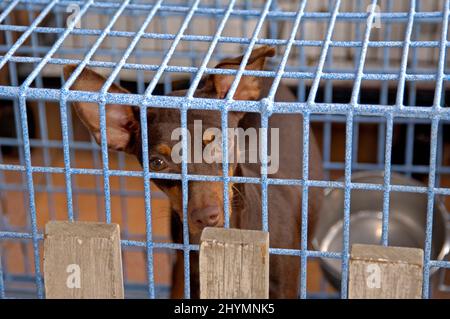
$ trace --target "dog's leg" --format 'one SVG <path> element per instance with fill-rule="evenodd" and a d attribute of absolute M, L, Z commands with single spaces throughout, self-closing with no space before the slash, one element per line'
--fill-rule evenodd
<path fill-rule="evenodd" d="M 171 299 L 180 299 L 184 298 L 184 258 L 183 251 L 177 250 L 176 255 L 176 260 L 172 272 L 172 280 Z M 199 275 L 198 252 L 190 252 L 190 286 L 191 298 L 198 299 L 200 295 L 199 292 Z M 183 226 L 178 216 L 175 212 L 171 212 L 171 235 L 174 243 L 183 243 Z"/>
<path fill-rule="evenodd" d="M 182 299 L 184 296 L 184 264 L 183 251 L 177 250 L 176 253 L 176 259 L 172 271 L 172 276 L 171 299 Z M 182 243 L 182 224 L 178 216 L 175 211 L 171 211 L 171 233 L 172 239 L 174 243 Z"/>
<path fill-rule="evenodd" d="M 176 254 L 176 259 L 173 270 L 172 271 L 172 278 L 171 299 L 182 299 L 184 296 L 184 263 L 183 252 L 181 251 L 177 251 Z"/>
<path fill-rule="evenodd" d="M 274 299 L 294 299 L 298 298 L 300 268 L 300 261 L 299 257 L 293 256 L 271 255 L 270 258 L 270 273 L 269 298 Z"/>
<path fill-rule="evenodd" d="M 190 295 L 191 299 L 199 299 L 200 297 L 199 273 L 199 253 L 195 251 L 194 251 L 190 253 Z"/>
<path fill-rule="evenodd" d="M 177 251 L 176 255 L 176 259 L 172 273 L 172 280 L 171 299 L 184 299 L 184 257 L 182 251 Z M 190 297 L 193 299 L 197 299 L 200 297 L 199 290 L 199 284 L 198 261 L 198 253 L 193 251 L 190 255 Z"/>

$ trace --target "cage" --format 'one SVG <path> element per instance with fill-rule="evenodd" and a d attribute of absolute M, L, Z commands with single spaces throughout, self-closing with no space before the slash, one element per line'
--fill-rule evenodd
<path fill-rule="evenodd" d="M 140 167 L 136 160 L 122 153 L 107 152 L 105 135 L 99 147 L 73 112 L 71 103 L 76 101 L 129 104 L 145 109 L 150 101 L 162 108 L 179 108 L 182 119 L 190 109 L 219 110 L 222 115 L 230 111 L 261 112 L 262 122 L 277 112 L 303 115 L 304 132 L 315 132 L 322 154 L 323 180 L 312 180 L 305 174 L 302 179 L 290 182 L 303 186 L 303 192 L 316 188 L 328 192 L 335 189 L 343 191 L 342 247 L 336 252 L 327 252 L 303 247 L 295 251 L 272 248 L 271 254 L 291 254 L 301 259 L 301 298 L 346 298 L 350 239 L 351 194 L 354 190 L 380 192 L 381 244 L 389 245 L 390 208 L 389 200 L 394 192 L 420 194 L 426 197 L 426 218 L 419 245 L 424 249 L 424 274 L 423 297 L 449 298 L 450 261 L 432 255 L 434 200 L 439 196 L 449 209 L 450 141 L 448 137 L 448 37 L 449 1 L 391 0 L 254 1 L 246 0 L 127 0 L 123 1 L 5 0 L 0 3 L 0 298 L 44 297 L 42 270 L 43 227 L 48 220 L 116 222 L 121 226 L 125 291 L 128 298 L 168 298 L 174 253 L 181 250 L 186 257 L 199 246 L 190 244 L 186 228 L 182 244 L 174 244 L 169 237 L 170 218 L 168 198 L 150 182 L 155 178 L 190 180 L 186 168 L 177 176 L 163 176 Z M 253 76 L 270 77 L 289 86 L 296 95 L 297 103 L 282 104 L 266 98 L 259 102 L 211 100 L 207 102 L 189 95 L 180 97 L 166 96 L 172 90 L 196 88 L 203 76 L 221 72 L 212 68 L 222 59 L 243 54 L 247 60 L 252 49 L 261 45 L 274 46 L 278 53 L 267 62 L 267 71 L 255 72 Z M 78 76 L 85 66 L 107 76 L 107 85 L 99 92 L 90 93 L 69 90 L 76 77 L 63 81 L 62 67 L 69 64 L 79 65 Z M 335 260 L 342 268 L 334 287 L 322 273 L 321 262 L 325 259 Z M 352 175 L 361 171 L 379 172 L 378 182 L 357 182 Z M 134 92 L 129 94 L 111 94 L 106 91 L 115 82 Z M 393 174 L 401 174 L 424 184 L 412 186 L 392 178 Z M 259 182 L 263 190 L 276 182 L 265 175 Z M 189 258 L 185 258 L 185 281 L 189 282 Z M 232 73 L 239 77 L 250 74 L 242 67 Z M 308 172 L 308 155 L 306 151 L 303 172 Z M 220 177 L 223 184 L 240 180 Z M 305 140 L 292 142 L 308 145 L 308 134 L 304 134 Z M 190 297 L 189 285 L 185 285 L 184 296 Z M 447 224 L 450 216 L 445 213 L 442 223 Z M 309 208 L 306 200 L 302 210 Z"/>

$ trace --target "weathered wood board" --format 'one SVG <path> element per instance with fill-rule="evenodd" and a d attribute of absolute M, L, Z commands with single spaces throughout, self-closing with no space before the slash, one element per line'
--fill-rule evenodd
<path fill-rule="evenodd" d="M 53 221 L 46 224 L 44 242 L 44 275 L 46 298 L 71 299 L 97 299 L 124 298 L 121 250 L 119 225 L 115 224 L 84 222 L 73 222 Z"/>
<path fill-rule="evenodd" d="M 224 299 L 239 298 L 268 298 L 269 294 L 269 233 L 260 231 L 235 229 L 213 228 L 205 228 L 201 236 L 200 255 L 200 297 L 203 299 L 220 298 Z"/>
<path fill-rule="evenodd" d="M 353 244 L 351 250 L 351 255 L 349 265 L 349 278 L 348 297 L 351 299 L 414 299 L 422 297 L 423 270 L 423 250 L 415 248 L 393 247 L 389 247 L 374 245 Z"/>

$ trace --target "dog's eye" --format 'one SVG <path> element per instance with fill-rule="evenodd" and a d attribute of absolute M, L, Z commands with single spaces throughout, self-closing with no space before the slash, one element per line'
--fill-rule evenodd
<path fill-rule="evenodd" d="M 163 159 L 156 157 L 150 159 L 150 169 L 154 171 L 160 171 L 167 167 L 167 166 L 166 162 Z"/>

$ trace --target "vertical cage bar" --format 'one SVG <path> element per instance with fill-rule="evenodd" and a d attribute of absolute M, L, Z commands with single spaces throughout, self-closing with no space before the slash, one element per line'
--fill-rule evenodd
<path fill-rule="evenodd" d="M 183 227 L 183 247 L 184 269 L 184 296 L 186 299 L 190 298 L 190 263 L 189 240 L 188 217 L 188 177 L 187 179 L 188 171 L 188 157 L 187 120 L 187 109 L 188 105 L 183 104 L 181 111 L 182 144 L 182 195 L 183 221 L 182 219 Z"/>
<path fill-rule="evenodd" d="M 151 205 L 150 174 L 148 164 L 148 147 L 147 122 L 147 105 L 141 105 L 140 110 L 141 133 L 142 143 L 142 154 L 143 160 L 144 182 L 145 209 L 146 219 L 146 241 L 147 263 L 148 291 L 150 298 L 155 298 L 154 267 L 153 262 L 153 241 Z M 160 0 L 155 4 L 137 33 L 128 46 L 126 50 L 103 86 L 101 90 L 103 96 L 104 96 L 122 68 L 128 58 L 136 47 L 147 27 L 153 19 L 160 7 L 162 0 Z M 105 128 L 102 134 L 102 150 L 104 154 L 103 146 L 104 148 L 106 145 L 106 121 L 100 122 Z M 106 111 L 103 106 L 101 113 Z"/>
<path fill-rule="evenodd" d="M 162 0 L 160 0 L 149 13 L 145 21 L 130 43 L 122 56 L 100 90 L 102 99 L 105 97 L 110 87 L 113 83 L 128 58 L 137 45 L 143 34 L 155 15 L 160 6 Z M 105 200 L 106 221 L 111 223 L 110 198 L 109 170 L 106 128 L 106 104 L 103 102 L 99 105 L 100 109 L 100 117 L 102 145 L 103 164 L 104 174 Z M 151 212 L 150 193 L 149 174 L 144 170 L 145 177 L 144 182 L 144 189 L 146 198 L 146 202 L 149 201 L 146 205 L 146 209 L 150 217 L 147 222 L 151 228 Z M 154 297 L 153 266 L 149 266 L 151 270 L 149 273 L 149 293 L 152 298 Z M 147 251 L 149 256 L 152 256 L 152 246 Z M 142 135 L 146 134 L 142 128 Z M 149 257 L 151 260 L 153 263 L 153 257 Z M 141 126 L 142 124 L 142 114 L 141 116 Z M 151 229 L 146 231 L 151 233 Z M 143 145 L 149 145 L 143 143 Z"/>
<path fill-rule="evenodd" d="M 384 187 L 383 196 L 383 204 L 382 221 L 382 225 L 381 244 L 385 246 L 389 245 L 388 244 L 389 226 L 389 210 L 390 198 L 391 184 L 390 186 L 391 178 L 391 161 L 392 149 L 393 127 L 393 122 L 394 122 L 392 113 L 386 116 L 386 137 L 385 158 L 385 162 L 383 182 L 383 189 Z"/>
<path fill-rule="evenodd" d="M 436 114 L 433 116 L 431 128 L 430 141 L 430 161 L 428 183 L 428 200 L 427 207 L 426 230 L 425 235 L 426 235 L 424 252 L 423 297 L 425 298 L 429 298 L 430 292 L 430 266 L 432 243 L 433 212 L 434 207 L 436 180 L 436 160 L 438 133 L 440 116 Z M 440 37 L 439 57 L 436 75 L 436 85 L 432 108 L 437 111 L 441 108 L 443 89 L 443 85 L 445 65 L 445 61 L 447 46 L 446 47 L 448 30 L 449 1 L 444 1 L 441 38 Z"/>
<path fill-rule="evenodd" d="M 3 270 L 3 246 L 4 245 L 0 244 L 0 299 L 4 299 L 6 298 L 5 291 L 4 275 Z"/>
<path fill-rule="evenodd" d="M 377 153 L 377 163 L 382 165 L 384 161 L 385 149 L 386 131 L 386 127 L 385 123 L 381 122 L 378 124 Z M 383 81 L 381 85 L 380 104 L 387 105 L 389 101 L 389 91 L 390 87 L 388 81 Z M 391 55 L 390 57 L 391 48 L 387 46 L 383 48 L 383 70 L 389 70 Z M 384 41 L 391 41 L 392 25 L 390 21 L 385 21 L 384 26 Z M 392 12 L 393 6 L 393 0 L 388 0 L 386 6 L 386 12 Z"/>
<path fill-rule="evenodd" d="M 125 0 L 111 19 L 108 25 L 103 30 L 101 34 L 94 43 L 90 49 L 85 55 L 82 61 L 69 77 L 61 89 L 61 95 L 60 108 L 62 129 L 63 145 L 64 160 L 66 184 L 66 190 L 68 214 L 69 220 L 74 220 L 73 208 L 72 189 L 69 137 L 68 130 L 68 119 L 67 94 L 69 89 L 76 80 L 108 34 L 115 23 L 125 9 L 129 2 L 129 0 Z M 110 220 L 110 199 L 109 188 L 108 157 L 105 139 L 103 139 L 105 133 L 104 104 L 102 108 L 100 101 L 99 105 L 100 113 L 100 121 L 102 140 L 102 153 L 104 180 L 104 191 L 105 197 L 104 201 L 105 205 L 105 214 L 107 222 Z M 83 10 L 79 12 L 84 14 L 93 1 L 91 0 L 83 7 Z M 77 19 L 72 22 L 77 23 Z"/>
<path fill-rule="evenodd" d="M 413 121 L 410 121 L 407 125 L 405 156 L 405 165 L 407 170 L 407 174 L 410 178 L 412 174 L 414 148 L 414 143 L 415 125 Z M 408 84 L 408 105 L 412 106 L 416 104 L 416 82 L 412 81 Z M 418 49 L 415 47 L 411 47 L 411 63 L 410 72 L 414 74 L 417 70 L 418 61 Z M 421 28 L 421 22 L 417 21 L 413 30 L 412 38 L 417 41 L 420 40 Z M 421 2 L 416 0 L 415 1 L 416 11 L 420 12 L 420 8 Z"/>
<path fill-rule="evenodd" d="M 262 215 L 262 231 L 268 231 L 268 224 L 267 181 L 267 141 L 268 119 L 272 111 L 273 103 L 266 98 L 261 101 L 261 132 L 260 136 L 261 138 L 260 142 L 261 150 L 261 187 Z M 225 98 L 227 102 L 232 101 L 239 83 L 257 39 L 270 8 L 272 0 L 267 0 L 261 12 L 248 46 L 238 69 L 235 77 Z M 228 166 L 228 140 L 227 136 L 222 135 L 222 146 L 224 157 L 226 156 L 224 165 Z M 224 198 L 224 202 L 228 202 L 228 192 L 226 192 L 226 198 Z"/>
<path fill-rule="evenodd" d="M 342 263 L 341 286 L 341 298 L 347 298 L 348 286 L 348 269 L 350 240 L 350 203 L 351 189 L 350 189 L 352 169 L 352 145 L 353 123 L 353 110 L 347 114 L 346 133 L 345 166 L 345 175 L 344 210 L 343 240 Z M 366 57 L 370 34 L 374 18 L 377 0 L 372 0 L 371 7 L 366 23 L 366 28 L 365 32 L 355 79 L 352 91 L 351 99 L 350 103 L 354 108 L 358 108 L 358 103 L 365 59 Z"/>
<path fill-rule="evenodd" d="M 233 9 L 236 0 L 232 0 L 229 4 L 211 43 L 205 56 L 190 86 L 186 95 L 188 99 L 192 98 L 197 88 L 206 67 L 217 45 L 226 24 Z M 223 192 L 224 204 L 223 208 L 224 212 L 224 227 L 229 228 L 229 211 L 228 188 L 229 183 L 228 162 L 228 148 L 224 148 L 227 144 L 223 142 L 222 162 Z M 228 140 L 228 130 L 226 129 L 228 126 L 228 116 L 227 105 L 225 102 L 221 111 L 221 120 L 223 141 Z"/>
<path fill-rule="evenodd" d="M 347 285 L 348 281 L 348 270 L 350 238 L 350 204 L 351 188 L 350 190 L 352 167 L 352 147 L 353 121 L 353 112 L 350 112 L 347 116 L 346 123 L 345 162 L 344 192 L 344 204 L 343 237 L 343 244 L 341 268 L 341 298 L 347 298 L 347 293 L 348 289 Z"/>
<path fill-rule="evenodd" d="M 20 114 L 23 136 L 23 146 L 24 150 L 27 184 L 29 199 L 30 213 L 32 237 L 35 273 L 35 280 L 38 298 L 43 298 L 44 294 L 43 290 L 42 275 L 40 268 L 40 257 L 38 236 L 37 221 L 35 198 L 33 179 L 31 156 L 30 144 L 28 127 L 26 105 L 26 91 L 21 89 L 19 100 Z"/>
<path fill-rule="evenodd" d="M 14 123 L 17 142 L 17 146 L 19 157 L 19 162 L 21 165 L 25 165 L 25 158 L 23 146 L 23 141 L 20 118 L 20 110 L 18 100 L 14 98 L 13 103 Z M 20 173 L 22 182 L 23 200 L 26 215 L 25 227 L 27 232 L 31 228 L 31 224 L 29 210 L 26 206 L 29 206 L 28 201 L 28 197 L 25 192 L 26 188 L 26 178 L 25 174 Z M 24 257 L 24 269 L 26 273 L 30 273 L 31 263 L 29 256 L 29 248 L 28 243 L 24 242 L 19 242 L 20 248 Z M 18 73 L 18 69 L 16 63 L 9 61 L 8 63 L 10 78 L 11 85 L 17 87 L 19 84 Z M 12 32 L 6 32 L 6 43 L 8 47 L 13 47 L 13 39 Z M 7 24 L 11 23 L 11 19 L 8 15 L 5 20 Z"/>
<path fill-rule="evenodd" d="M 35 274 L 35 280 L 38 298 L 43 298 L 43 290 L 42 275 L 40 269 L 40 257 L 37 224 L 35 196 L 33 180 L 30 141 L 28 126 L 26 102 L 26 90 L 28 85 L 26 80 L 21 86 L 19 92 L 19 105 L 20 119 L 22 127 L 22 132 L 24 155 L 24 162 L 26 170 L 26 181 L 28 192 L 29 201 L 32 237 Z M 6 64 L 11 57 L 24 42 L 37 26 L 57 3 L 56 0 L 48 4 L 45 8 L 34 21 L 8 51 L 0 61 L 0 69 Z"/>
<path fill-rule="evenodd" d="M 391 113 L 386 118 L 387 123 L 386 130 L 386 139 L 385 156 L 384 175 L 383 186 L 384 190 L 383 195 L 383 206 L 382 229 L 382 236 L 381 241 L 382 245 L 387 246 L 388 244 L 389 228 L 389 214 L 390 194 L 391 184 L 390 186 L 391 172 L 391 164 L 393 132 L 393 117 Z M 396 101 L 396 107 L 403 108 L 403 99 L 404 93 L 406 72 L 408 60 L 410 42 L 413 26 L 415 10 L 415 0 L 411 0 L 410 4 L 410 8 L 408 16 L 408 21 L 405 32 L 404 48 L 403 48 L 399 74 Z"/>
<path fill-rule="evenodd" d="M 186 132 L 187 128 L 187 105 L 183 105 L 181 112 L 182 142 L 182 193 L 183 215 L 183 241 L 184 263 L 184 292 L 185 298 L 190 298 L 190 263 L 189 258 L 190 254 L 188 222 L 188 180 L 187 176 L 188 172 L 187 165 L 187 136 Z M 177 34 L 159 67 L 156 73 L 147 87 L 144 96 L 144 105 L 150 105 L 149 101 L 151 100 L 152 93 L 163 73 L 167 67 L 169 61 L 173 54 L 196 10 L 200 1 L 201 0 L 195 0 L 192 4 Z M 146 160 L 144 157 L 143 159 L 144 163 Z M 145 145 L 143 142 L 143 150 Z"/>
<path fill-rule="evenodd" d="M 358 162 L 359 137 L 359 127 L 360 121 L 356 120 L 353 125 L 352 151 L 352 167 L 357 166 Z M 359 41 L 363 40 L 361 36 L 361 27 L 362 21 L 358 20 L 355 24 L 355 40 Z M 361 57 L 363 53 L 363 49 L 362 46 L 359 50 L 355 50 L 354 58 L 355 60 L 355 66 L 356 73 L 358 68 L 358 64 L 356 64 L 356 61 L 360 61 Z M 356 1 L 355 5 L 356 7 L 356 12 L 367 11 L 367 8 L 362 7 L 363 3 L 362 1 Z"/>
<path fill-rule="evenodd" d="M 301 227 L 301 265 L 300 272 L 301 270 L 300 281 L 300 298 L 305 299 L 307 298 L 307 256 L 306 254 L 308 242 L 308 212 L 309 188 L 308 184 L 309 176 L 309 159 L 310 117 L 309 113 L 304 113 L 303 116 L 303 155 L 302 164 L 303 162 L 302 176 L 303 180 L 302 193 Z"/>
<path fill-rule="evenodd" d="M 49 153 L 49 148 L 47 147 L 48 139 L 48 131 L 46 113 L 46 109 L 45 105 L 43 101 L 37 100 L 38 106 L 39 128 L 42 140 L 44 145 L 42 150 L 43 154 L 43 162 L 46 167 L 51 166 L 51 157 Z M 52 187 L 52 179 L 50 174 L 45 174 L 45 189 L 47 196 L 47 202 L 49 215 L 51 219 L 55 219 L 55 211 L 53 194 L 49 191 Z M 31 33 L 31 39 L 32 51 L 33 57 L 39 57 L 39 54 L 37 53 L 37 49 L 39 45 L 38 40 L 36 33 Z M 33 20 L 33 10 L 31 5 L 28 3 L 26 4 L 29 22 Z M 39 74 L 36 79 L 36 87 L 43 88 L 43 80 L 41 75 Z M 35 66 L 36 64 L 32 64 Z"/>
<path fill-rule="evenodd" d="M 302 224 L 301 228 L 302 246 L 302 250 L 304 253 L 307 249 L 307 228 L 308 206 L 308 197 L 309 161 L 309 137 L 310 117 L 308 113 L 304 114 L 303 126 L 303 185 L 302 208 Z M 336 0 L 335 2 L 326 33 L 314 78 L 311 87 L 307 101 L 308 105 L 313 105 L 315 102 L 321 78 L 326 61 L 336 20 L 339 10 L 341 4 L 341 0 Z M 300 298 L 307 298 L 306 286 L 307 270 L 307 258 L 304 254 L 301 259 L 301 283 Z"/>

